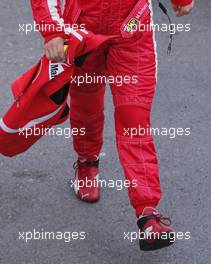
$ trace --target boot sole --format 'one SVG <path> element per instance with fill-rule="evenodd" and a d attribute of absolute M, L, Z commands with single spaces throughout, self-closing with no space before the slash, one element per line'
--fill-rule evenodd
<path fill-rule="evenodd" d="M 76 197 L 81 201 L 83 202 L 90 203 L 95 203 L 99 201 L 100 199 L 100 197 L 96 199 L 90 200 L 83 199 L 78 195 L 74 192 Z"/>
<path fill-rule="evenodd" d="M 146 242 L 143 241 L 145 240 L 139 240 L 139 242 L 140 250 L 145 251 L 152 251 L 157 250 L 170 246 L 174 244 L 175 243 L 168 239 L 155 239 L 153 243 L 150 244 Z"/>

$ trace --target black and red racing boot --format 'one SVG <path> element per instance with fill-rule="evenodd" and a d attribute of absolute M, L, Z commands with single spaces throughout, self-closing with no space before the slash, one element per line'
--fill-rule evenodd
<path fill-rule="evenodd" d="M 159 249 L 170 246 L 175 242 L 172 238 L 172 233 L 174 233 L 174 231 L 171 226 L 171 221 L 169 217 L 165 217 L 158 213 L 156 209 L 154 208 L 146 207 L 148 208 L 145 208 L 142 214 L 139 218 L 137 222 L 137 224 L 139 228 L 139 241 L 140 249 L 144 251 L 150 251 Z"/>

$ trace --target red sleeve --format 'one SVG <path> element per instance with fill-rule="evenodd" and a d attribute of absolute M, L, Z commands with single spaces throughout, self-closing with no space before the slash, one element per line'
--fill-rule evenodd
<path fill-rule="evenodd" d="M 45 39 L 45 43 L 52 39 L 56 37 L 66 37 L 64 30 L 64 21 L 62 17 L 62 14 L 60 4 L 60 0 L 30 0 L 34 19 L 40 32 Z"/>
<path fill-rule="evenodd" d="M 192 0 L 171 0 L 173 4 L 180 6 L 184 6 L 189 4 L 192 3 Z"/>

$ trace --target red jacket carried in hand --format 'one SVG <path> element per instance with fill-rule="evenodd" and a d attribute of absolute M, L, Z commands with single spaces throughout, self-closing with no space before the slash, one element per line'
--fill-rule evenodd
<path fill-rule="evenodd" d="M 40 59 L 38 63 L 16 80 L 13 83 L 11 88 L 15 101 L 0 121 L 0 153 L 6 156 L 13 156 L 25 151 L 43 136 L 43 131 L 55 125 L 63 123 L 68 117 L 69 111 L 69 107 L 67 103 L 67 99 L 69 90 L 69 82 L 76 66 L 82 59 L 84 54 L 87 54 L 112 37 L 100 35 L 95 35 L 92 33 L 81 30 L 76 32 L 69 37 L 70 47 L 67 51 L 67 59 L 65 63 L 57 63 L 50 61 L 44 56 Z M 36 128 L 40 132 L 36 133 Z"/>

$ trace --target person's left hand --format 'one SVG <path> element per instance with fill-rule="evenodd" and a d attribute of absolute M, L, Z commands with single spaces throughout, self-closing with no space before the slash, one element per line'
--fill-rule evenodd
<path fill-rule="evenodd" d="M 188 15 L 192 10 L 194 6 L 194 1 L 191 2 L 193 3 L 183 6 L 178 6 L 172 3 L 173 8 L 177 17 L 182 17 L 180 16 Z"/>

